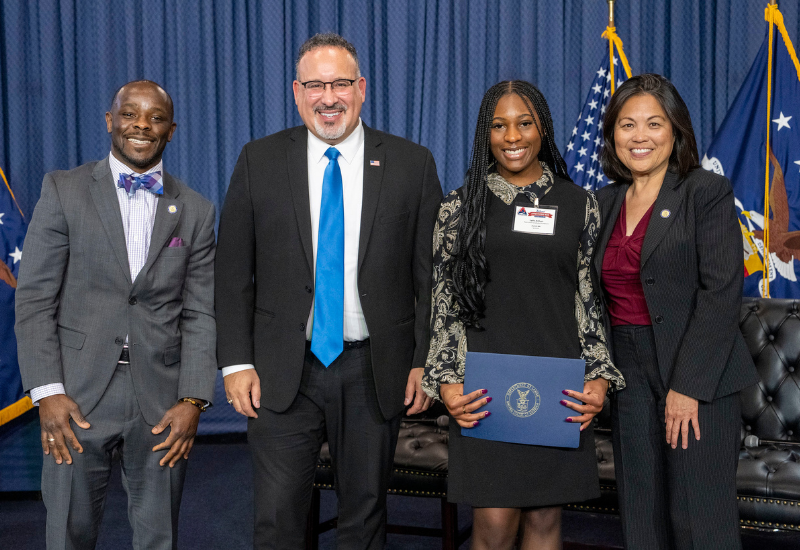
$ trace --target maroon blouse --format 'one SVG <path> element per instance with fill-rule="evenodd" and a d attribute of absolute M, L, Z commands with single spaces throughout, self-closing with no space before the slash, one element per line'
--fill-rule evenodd
<path fill-rule="evenodd" d="M 624 200 L 606 249 L 602 265 L 602 280 L 607 299 L 607 307 L 612 326 L 625 325 L 652 325 L 640 278 L 640 262 L 642 246 L 653 209 L 653 204 L 641 219 L 630 236 L 626 236 L 626 208 Z"/>

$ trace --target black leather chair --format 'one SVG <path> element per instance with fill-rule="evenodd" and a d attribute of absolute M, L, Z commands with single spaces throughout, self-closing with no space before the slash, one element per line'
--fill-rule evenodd
<path fill-rule="evenodd" d="M 742 525 L 800 531 L 800 300 L 746 299 L 743 304 L 740 325 L 759 372 L 760 383 L 741 392 L 743 445 L 740 454 L 737 476 L 737 491 Z"/>
<path fill-rule="evenodd" d="M 741 392 L 742 418 L 742 442 L 737 473 L 737 494 L 741 524 L 746 527 L 800 531 L 800 300 L 744 298 L 741 310 L 740 326 L 761 378 L 759 383 Z M 597 512 L 618 513 L 610 434 L 610 416 L 606 407 L 596 421 L 596 445 L 602 495 L 599 499 L 571 506 L 571 509 Z"/>

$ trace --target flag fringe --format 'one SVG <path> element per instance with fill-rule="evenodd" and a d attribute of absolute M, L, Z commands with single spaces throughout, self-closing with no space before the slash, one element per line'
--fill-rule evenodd
<path fill-rule="evenodd" d="M 769 5 L 765 10 L 765 21 L 776 24 L 781 34 L 789 55 L 793 62 L 797 72 L 798 81 L 800 79 L 800 62 L 790 38 L 784 22 L 783 16 L 779 10 L 777 5 Z"/>
<path fill-rule="evenodd" d="M 30 397 L 26 396 L 16 402 L 0 410 L 0 425 L 2 425 L 21 415 L 34 407 Z"/>
<path fill-rule="evenodd" d="M 611 94 L 615 93 L 615 88 L 616 84 L 614 76 L 614 69 L 613 56 L 614 48 L 616 47 L 622 61 L 627 77 L 627 78 L 631 78 L 632 72 L 626 56 L 623 49 L 623 42 L 616 33 L 614 26 L 607 26 L 601 37 L 609 40 L 609 58 L 611 78 Z"/>
<path fill-rule="evenodd" d="M 25 218 L 24 214 L 19 205 L 13 192 L 3 171 L 0 167 L 0 176 L 3 180 L 6 186 L 15 205 L 19 211 L 21 216 Z"/>

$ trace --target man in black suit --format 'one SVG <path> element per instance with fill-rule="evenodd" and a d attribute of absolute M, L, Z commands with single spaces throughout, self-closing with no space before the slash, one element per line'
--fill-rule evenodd
<path fill-rule="evenodd" d="M 300 48 L 292 90 L 304 124 L 246 144 L 233 172 L 221 217 L 216 266 L 216 308 L 218 319 L 218 362 L 223 371 L 227 397 L 238 412 L 250 417 L 248 435 L 254 467 L 255 548 L 302 548 L 317 458 L 324 439 L 329 441 L 339 499 L 338 548 L 382 548 L 385 542 L 386 491 L 402 414 L 424 411 L 431 403 L 419 386 L 429 343 L 432 227 L 442 195 L 432 155 L 424 147 L 366 127 L 359 117 L 366 90 L 354 46 L 336 34 L 315 35 Z"/>

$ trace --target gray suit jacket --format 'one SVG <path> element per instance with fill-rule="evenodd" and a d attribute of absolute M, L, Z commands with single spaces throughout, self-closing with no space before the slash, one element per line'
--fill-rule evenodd
<path fill-rule="evenodd" d="M 164 194 L 159 198 L 147 261 L 134 282 L 131 278 L 119 205 L 107 158 L 69 171 L 51 172 L 44 177 L 42 191 L 27 232 L 16 295 L 16 330 L 23 387 L 26 391 L 42 385 L 63 382 L 67 395 L 76 401 L 85 416 L 99 401 L 113 374 L 127 334 L 129 339 L 133 381 L 140 408 L 146 421 L 154 426 L 180 396 L 212 400 L 216 371 L 215 348 L 216 334 L 213 301 L 213 276 L 215 211 L 212 204 L 179 180 L 165 173 L 163 178 Z M 184 247 L 167 247 L 173 237 L 181 237 Z"/>

